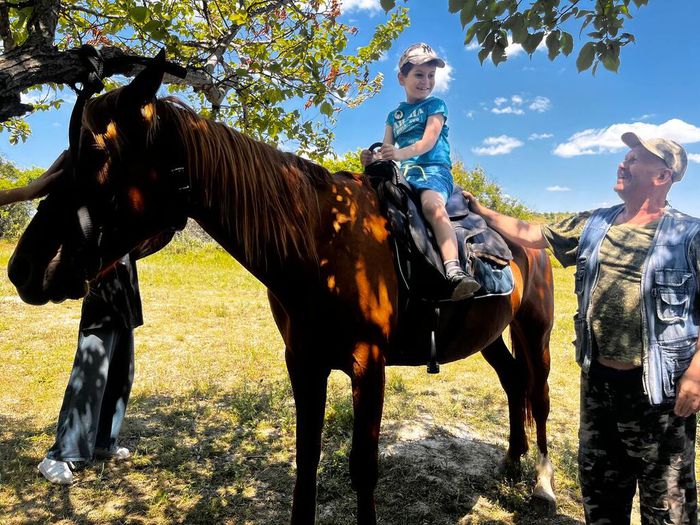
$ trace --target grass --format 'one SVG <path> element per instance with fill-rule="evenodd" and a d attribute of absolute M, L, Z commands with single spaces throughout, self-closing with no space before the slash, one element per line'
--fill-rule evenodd
<path fill-rule="evenodd" d="M 37 475 L 36 465 L 52 442 L 56 419 L 74 355 L 80 311 L 79 301 L 33 308 L 20 302 L 7 279 L 0 280 L 0 382 L 4 387 L 0 392 L 0 523 L 135 523 L 151 524 L 184 523 L 277 524 L 289 521 L 294 475 L 294 405 L 284 365 L 283 346 L 268 309 L 264 288 L 219 248 L 173 246 L 139 263 L 145 322 L 136 332 L 136 378 L 121 440 L 135 455 L 125 464 L 97 462 L 76 474 L 77 482 L 69 487 L 52 486 Z M 574 524 L 583 520 L 576 480 L 576 440 L 578 409 L 578 369 L 573 360 L 571 317 L 575 309 L 571 271 L 556 268 L 557 316 L 552 339 L 550 446 L 556 473 L 558 515 L 546 516 L 533 506 L 530 496 L 534 482 L 534 452 L 525 458 L 523 476 L 512 480 L 495 473 L 507 443 L 507 404 L 495 374 L 479 355 L 444 367 L 439 375 L 429 377 L 422 366 L 389 368 L 380 451 L 380 477 L 376 495 L 380 524 Z M 355 504 L 347 464 L 352 428 L 352 408 L 348 378 L 334 371 L 329 384 L 323 454 L 319 471 L 318 524 L 354 524 Z M 5 268 L 13 246 L 0 241 L 0 266 Z"/>

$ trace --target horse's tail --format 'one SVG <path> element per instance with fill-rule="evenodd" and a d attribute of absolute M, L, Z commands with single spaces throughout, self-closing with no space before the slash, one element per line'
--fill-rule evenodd
<path fill-rule="evenodd" d="M 533 394 L 532 389 L 534 382 L 534 365 L 533 360 L 529 357 L 530 348 L 524 333 L 520 325 L 513 322 L 510 326 L 510 330 L 513 354 L 518 368 L 526 372 L 525 377 L 526 384 L 524 390 L 524 406 L 525 412 L 524 421 L 527 427 L 531 428 L 534 422 L 532 406 L 532 402 Z"/>

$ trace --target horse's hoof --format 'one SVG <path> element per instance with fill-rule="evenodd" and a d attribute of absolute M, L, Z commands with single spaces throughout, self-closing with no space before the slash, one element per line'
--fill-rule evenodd
<path fill-rule="evenodd" d="M 552 516 L 556 514 L 557 510 L 556 498 L 553 493 L 549 493 L 546 489 L 540 486 L 536 486 L 531 500 L 532 506 L 538 514 L 549 516 Z"/>
<path fill-rule="evenodd" d="M 498 468 L 498 471 L 500 475 L 509 479 L 518 480 L 522 477 L 522 466 L 520 460 L 518 459 L 515 460 L 506 455 L 501 461 Z"/>

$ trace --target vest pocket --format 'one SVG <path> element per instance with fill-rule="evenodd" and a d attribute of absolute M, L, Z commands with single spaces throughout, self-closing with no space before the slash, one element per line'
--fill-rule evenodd
<path fill-rule="evenodd" d="M 668 324 L 681 322 L 686 320 L 688 316 L 690 300 L 686 284 L 692 274 L 682 270 L 663 269 L 665 270 L 656 270 L 655 275 L 655 286 L 652 290 L 652 294 L 655 299 L 657 317 L 663 322 Z"/>
<path fill-rule="evenodd" d="M 583 293 L 584 283 L 585 270 L 586 270 L 587 257 L 580 257 L 576 262 L 576 268 L 574 276 L 575 278 L 575 292 L 578 296 Z"/>
<path fill-rule="evenodd" d="M 688 367 L 696 349 L 696 342 L 695 338 L 692 338 L 668 343 L 659 343 L 659 348 L 661 353 L 663 370 L 662 376 L 663 380 L 663 386 L 666 396 L 675 397 L 676 393 L 675 391 L 677 382 L 679 378 L 685 371 Z"/>
<path fill-rule="evenodd" d="M 585 329 L 585 325 L 583 319 L 581 319 L 580 315 L 577 311 L 573 318 L 574 324 L 575 340 L 571 342 L 575 345 L 575 353 L 576 361 L 580 364 L 583 360 Z"/>

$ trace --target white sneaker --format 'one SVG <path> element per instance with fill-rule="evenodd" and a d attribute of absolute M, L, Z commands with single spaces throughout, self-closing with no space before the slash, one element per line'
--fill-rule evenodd
<path fill-rule="evenodd" d="M 131 455 L 129 448 L 119 446 L 112 452 L 111 457 L 116 461 L 120 461 L 128 459 Z"/>
<path fill-rule="evenodd" d="M 118 446 L 113 450 L 109 450 L 98 448 L 95 449 L 95 458 L 102 459 L 111 459 L 117 461 L 122 461 L 127 459 L 131 456 L 131 452 L 127 447 Z"/>
<path fill-rule="evenodd" d="M 45 457 L 38 465 L 38 470 L 49 482 L 64 485 L 69 485 L 73 483 L 73 475 L 68 462 L 53 460 Z"/>

